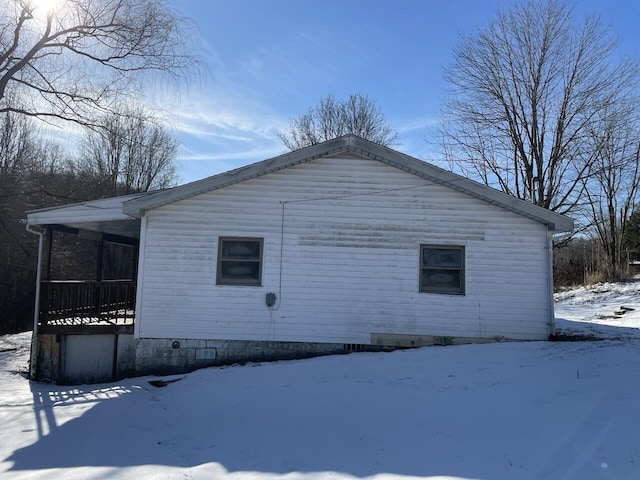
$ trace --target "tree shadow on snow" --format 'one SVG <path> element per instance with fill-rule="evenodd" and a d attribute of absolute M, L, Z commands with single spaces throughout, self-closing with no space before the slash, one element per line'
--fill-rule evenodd
<path fill-rule="evenodd" d="M 277 380 L 277 388 L 263 392 L 246 381 L 218 396 L 194 395 L 194 387 L 181 390 L 181 386 L 190 380 L 183 381 L 163 388 L 154 388 L 141 379 L 140 387 L 100 386 L 76 388 L 33 383 L 34 411 L 39 438 L 34 444 L 17 450 L 4 460 L 13 463 L 9 471 L 16 471 L 95 466 L 120 467 L 159 465 L 187 468 L 216 462 L 229 472 L 264 472 L 274 474 L 286 474 L 292 472 L 341 472 L 357 477 L 386 473 L 417 476 L 442 475 L 475 478 L 484 473 L 478 466 L 486 463 L 483 452 L 463 447 L 467 454 L 467 463 L 461 463 L 457 450 L 461 445 L 483 444 L 483 433 L 478 429 L 459 439 L 446 431 L 448 421 L 431 421 L 406 415 L 420 405 L 442 419 L 442 396 L 431 402 L 419 383 L 408 377 L 397 381 L 411 383 L 399 398 L 375 397 L 377 386 L 368 380 L 346 380 L 343 391 L 327 391 L 322 382 L 299 386 L 296 379 Z M 457 399 L 452 402 L 462 410 L 479 414 Z M 510 461 L 500 453 L 499 463 L 508 470 Z M 82 413 L 63 411 L 87 407 Z"/>
<path fill-rule="evenodd" d="M 140 465 L 140 460 L 163 463 L 162 453 L 144 458 L 139 458 L 140 446 L 136 447 L 134 441 L 142 439 L 139 434 L 137 439 L 135 433 L 136 418 L 141 412 L 127 401 L 129 396 L 135 396 L 140 393 L 137 388 L 129 388 L 121 386 L 102 386 L 98 385 L 73 387 L 41 384 L 36 382 L 30 382 L 33 398 L 33 405 L 35 428 L 38 434 L 38 440 L 33 444 L 17 450 L 5 460 L 15 462 L 11 470 L 41 469 L 86 466 L 111 466 Z M 69 413 L 64 409 L 76 409 L 75 413 Z M 78 417 L 77 409 L 82 409 L 83 413 Z M 68 421 L 64 419 L 69 415 L 73 418 Z"/>
<path fill-rule="evenodd" d="M 322 390 L 298 390 L 294 386 L 282 385 L 275 397 L 269 394 L 260 399 L 260 392 L 251 391 L 251 402 L 234 402 L 231 397 L 244 394 L 244 385 L 219 405 L 214 398 L 208 406 L 185 395 L 176 400 L 164 401 L 162 396 L 173 387 L 156 389 L 141 382 L 142 388 L 104 387 L 97 396 L 91 385 L 77 388 L 33 383 L 34 410 L 38 441 L 16 451 L 4 460 L 13 462 L 12 471 L 95 466 L 120 467 L 159 465 L 187 468 L 214 462 L 231 472 L 263 472 L 285 474 L 293 471 L 326 472 L 343 472 L 357 477 L 390 472 L 398 474 L 421 476 L 438 473 L 426 465 L 444 451 L 435 445 L 429 446 L 418 432 L 428 427 L 422 423 L 417 430 L 407 429 L 406 419 L 397 418 L 392 412 L 382 412 L 386 399 L 377 399 L 367 406 L 343 397 L 326 398 L 323 405 L 318 403 Z M 86 408 L 82 414 L 64 422 L 64 408 Z M 447 468 L 447 473 L 461 475 L 463 469 Z M 344 416 L 355 419 L 345 425 Z M 370 411 L 370 416 L 361 416 L 362 410 Z"/>

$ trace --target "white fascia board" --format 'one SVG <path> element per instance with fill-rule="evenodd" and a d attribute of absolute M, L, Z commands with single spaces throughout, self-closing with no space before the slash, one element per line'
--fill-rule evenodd
<path fill-rule="evenodd" d="M 122 206 L 125 201 L 140 197 L 141 195 L 137 194 L 83 202 L 29 211 L 27 213 L 27 220 L 30 225 L 44 225 L 107 221 L 122 220 L 130 220 L 134 218 L 123 212 Z"/>

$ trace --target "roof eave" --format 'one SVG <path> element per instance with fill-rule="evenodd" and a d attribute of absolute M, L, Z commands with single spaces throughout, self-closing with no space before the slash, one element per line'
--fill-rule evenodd
<path fill-rule="evenodd" d="M 154 194 L 148 197 L 135 199 L 125 202 L 123 206 L 123 212 L 136 217 L 141 217 L 146 210 L 155 208 L 199 194 L 244 181 L 312 160 L 321 157 L 333 155 L 350 150 L 350 140 L 355 137 L 345 136 L 278 156 L 238 168 Z"/>
<path fill-rule="evenodd" d="M 573 230 L 573 220 L 564 216 L 537 206 L 469 179 L 427 163 L 405 154 L 352 135 L 348 135 L 312 146 L 291 152 L 171 189 L 123 202 L 123 213 L 140 218 L 145 211 L 196 195 L 244 181 L 319 158 L 347 152 L 374 159 L 408 172 L 535 220 L 546 225 L 551 232 L 565 232 Z"/>
<path fill-rule="evenodd" d="M 146 195 L 147 193 L 135 194 L 85 201 L 69 204 L 30 210 L 26 212 L 26 220 L 29 225 L 40 226 L 93 221 L 122 221 L 137 219 L 122 211 L 122 203 Z"/>
<path fill-rule="evenodd" d="M 546 225 L 550 231 L 556 233 L 573 231 L 574 223 L 571 218 L 543 208 L 454 173 L 425 162 L 419 161 L 413 157 L 377 144 L 372 143 L 357 137 L 352 137 L 352 152 L 377 160 L 430 180 L 479 199 L 535 220 Z"/>

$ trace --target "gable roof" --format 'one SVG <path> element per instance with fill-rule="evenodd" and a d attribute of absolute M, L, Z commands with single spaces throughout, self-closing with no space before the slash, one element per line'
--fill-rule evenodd
<path fill-rule="evenodd" d="M 573 220 L 567 217 L 514 197 L 392 149 L 374 143 L 353 135 L 348 135 L 232 170 L 187 184 L 128 200 L 123 203 L 123 212 L 134 217 L 142 217 L 146 211 L 197 195 L 218 189 L 323 157 L 350 154 L 369 159 L 376 160 L 476 198 L 547 225 L 551 232 L 565 232 L 573 230 Z"/>

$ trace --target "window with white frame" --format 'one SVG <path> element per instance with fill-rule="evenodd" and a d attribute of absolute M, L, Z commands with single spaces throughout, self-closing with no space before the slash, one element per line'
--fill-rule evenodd
<path fill-rule="evenodd" d="M 420 245 L 420 269 L 419 292 L 447 294 L 465 294 L 465 274 L 464 270 L 465 252 L 464 246 L 434 245 Z"/>
<path fill-rule="evenodd" d="M 216 285 L 227 285 L 260 286 L 262 282 L 263 238 L 231 237 L 220 237 L 218 245 L 218 255 L 216 281 Z"/>

